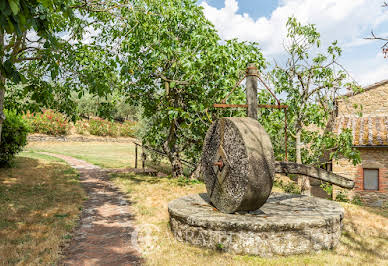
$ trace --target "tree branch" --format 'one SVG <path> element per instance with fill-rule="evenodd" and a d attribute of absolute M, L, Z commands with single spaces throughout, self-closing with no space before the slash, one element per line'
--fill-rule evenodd
<path fill-rule="evenodd" d="M 177 83 L 175 84 L 179 85 L 189 85 L 192 78 L 188 81 L 172 80 L 167 78 L 162 74 L 158 74 L 156 75 L 164 81 Z"/>
<path fill-rule="evenodd" d="M 17 58 L 15 61 L 16 62 L 29 61 L 36 60 L 40 60 L 44 57 L 42 56 L 36 56 L 34 57 Z"/>

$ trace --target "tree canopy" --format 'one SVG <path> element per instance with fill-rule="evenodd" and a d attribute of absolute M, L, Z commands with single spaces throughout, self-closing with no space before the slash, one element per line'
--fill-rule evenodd
<path fill-rule="evenodd" d="M 167 0 L 162 2 L 158 1 L 133 1 L 133 10 L 127 10 L 132 15 L 122 14 L 123 22 L 102 30 L 101 42 L 111 43 L 119 57 L 121 72 L 122 92 L 131 103 L 142 106 L 147 129 L 142 137 L 144 143 L 163 150 L 167 153 L 173 168 L 174 176 L 182 175 L 181 157 L 184 156 L 195 163 L 198 159 L 205 133 L 214 118 L 223 115 L 211 106 L 224 97 L 239 77 L 240 71 L 245 69 L 248 63 L 255 63 L 260 70 L 264 65 L 264 59 L 257 44 L 253 43 L 240 42 L 236 40 L 222 41 L 218 35 L 214 27 L 205 17 L 200 6 L 194 0 Z M 246 99 L 241 89 L 234 99 Z"/>
<path fill-rule="evenodd" d="M 352 133 L 348 130 L 344 130 L 340 135 L 336 135 L 332 132 L 334 120 L 336 115 L 336 99 L 346 90 L 356 90 L 360 89 L 337 61 L 342 52 L 336 41 L 328 45 L 326 49 L 320 49 L 320 35 L 313 24 L 303 25 L 291 16 L 287 23 L 288 33 L 285 47 L 288 57 L 284 65 L 276 64 L 269 75 L 277 93 L 284 96 L 284 104 L 288 105 L 288 120 L 290 151 L 290 159 L 296 162 L 321 166 L 335 158 L 344 156 L 356 164 L 360 162 L 359 154 L 352 144 Z M 284 154 L 283 135 L 279 134 L 283 125 L 284 113 L 280 112 L 269 112 L 264 110 L 261 117 L 261 121 L 272 136 L 275 144 L 275 153 L 279 155 Z M 302 189 L 308 192 L 309 188 L 308 178 L 303 177 L 301 181 Z M 268 101 L 272 99 L 263 92 L 261 96 L 261 101 Z"/>
<path fill-rule="evenodd" d="M 94 30 L 93 25 L 98 18 L 97 14 L 86 5 L 80 5 L 85 1 L 59 0 L 10 0 L 0 2 L 1 21 L 0 28 L 0 132 L 1 135 L 1 125 L 5 117 L 3 113 L 6 91 L 15 84 L 23 84 L 12 88 L 20 98 L 28 99 L 21 105 L 12 105 L 17 107 L 26 106 L 30 108 L 37 107 L 41 104 L 48 106 L 56 102 L 55 95 L 61 95 L 67 100 L 72 91 L 79 91 L 82 97 L 82 91 L 86 88 L 92 92 L 100 95 L 110 91 L 115 75 L 116 61 L 110 58 L 105 48 L 95 43 L 92 38 L 88 43 L 84 41 L 89 32 Z M 71 112 L 71 105 L 67 105 L 64 111 Z"/>

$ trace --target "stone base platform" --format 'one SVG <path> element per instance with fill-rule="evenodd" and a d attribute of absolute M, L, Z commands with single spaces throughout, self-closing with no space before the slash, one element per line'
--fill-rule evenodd
<path fill-rule="evenodd" d="M 339 241 L 344 213 L 343 209 L 338 203 L 323 199 L 298 195 L 278 193 L 272 193 L 268 200 L 259 210 L 247 213 L 224 214 L 215 209 L 210 203 L 206 194 L 197 194 L 184 197 L 171 201 L 168 206 L 171 229 L 175 237 L 180 241 L 185 241 L 194 245 L 208 248 L 217 249 L 232 253 L 256 255 L 265 257 L 277 255 L 287 255 L 308 253 L 324 249 L 333 249 Z"/>

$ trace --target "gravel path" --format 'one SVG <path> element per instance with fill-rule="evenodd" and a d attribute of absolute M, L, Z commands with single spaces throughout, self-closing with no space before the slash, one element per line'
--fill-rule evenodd
<path fill-rule="evenodd" d="M 74 168 L 78 170 L 80 175 L 80 182 L 87 193 L 88 197 L 84 204 L 79 224 L 69 245 L 64 251 L 64 258 L 59 264 L 64 265 L 140 265 L 142 262 L 141 256 L 131 244 L 131 235 L 134 230 L 133 223 L 134 218 L 130 212 L 130 203 L 124 196 L 109 180 L 107 176 L 109 172 L 99 167 L 81 160 L 76 159 L 72 157 L 44 152 L 40 153 L 59 158 L 64 160 Z"/>

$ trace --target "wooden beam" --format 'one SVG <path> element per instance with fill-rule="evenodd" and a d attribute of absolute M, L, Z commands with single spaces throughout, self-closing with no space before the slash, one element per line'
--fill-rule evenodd
<path fill-rule="evenodd" d="M 213 107 L 218 108 L 248 108 L 248 105 L 246 104 L 214 104 Z M 270 105 L 258 104 L 258 107 L 261 108 L 281 109 L 286 109 L 289 107 L 286 105 Z"/>
<path fill-rule="evenodd" d="M 354 181 L 339 175 L 327 171 L 323 169 L 311 166 L 296 163 L 292 162 L 275 162 L 275 172 L 283 174 L 295 174 L 307 176 L 336 185 L 343 188 L 352 189 L 355 185 Z"/>
<path fill-rule="evenodd" d="M 258 109 L 257 102 L 257 96 L 258 86 L 257 75 L 256 77 L 258 71 L 255 65 L 256 64 L 248 64 L 247 72 L 246 85 L 246 98 L 248 107 L 247 108 L 247 116 L 252 118 L 256 120 L 258 119 L 258 115 L 257 113 Z"/>

